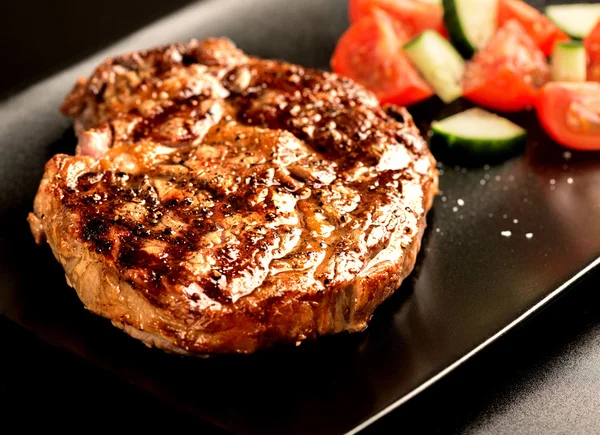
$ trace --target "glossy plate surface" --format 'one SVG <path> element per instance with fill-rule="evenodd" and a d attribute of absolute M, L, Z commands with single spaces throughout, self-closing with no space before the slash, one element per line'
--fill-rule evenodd
<path fill-rule="evenodd" d="M 249 53 L 326 69 L 337 38 L 347 26 L 346 0 L 286 2 L 280 0 L 206 1 L 193 5 L 146 28 L 90 58 L 0 103 L 0 312 L 54 344 L 82 356 L 123 378 L 217 425 L 242 434 L 345 433 L 355 431 L 379 415 L 399 405 L 568 288 L 579 277 L 600 262 L 600 155 L 566 153 L 542 133 L 532 113 L 511 118 L 529 130 L 529 140 L 524 154 L 491 168 L 465 169 L 452 166 L 442 167 L 441 192 L 434 206 L 416 270 L 397 293 L 378 310 L 368 330 L 361 334 L 330 337 L 295 348 L 281 348 L 245 357 L 223 357 L 207 359 L 185 359 L 149 349 L 124 335 L 107 321 L 85 311 L 47 247 L 35 247 L 25 220 L 46 162 L 55 152 L 73 153 L 75 141 L 69 122 L 58 113 L 58 107 L 78 75 L 88 75 L 96 64 L 109 55 L 192 37 L 228 36 Z M 424 129 L 429 121 L 459 110 L 458 105 L 446 107 L 434 101 L 411 110 Z"/>

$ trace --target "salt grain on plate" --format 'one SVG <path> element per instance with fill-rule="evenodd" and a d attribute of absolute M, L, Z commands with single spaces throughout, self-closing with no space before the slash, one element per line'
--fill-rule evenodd
<path fill-rule="evenodd" d="M 494 216 L 493 213 L 489 213 L 488 217 L 489 216 L 491 218 Z"/>
<path fill-rule="evenodd" d="M 458 207 L 454 206 L 456 207 L 453 207 L 452 211 L 455 212 L 459 211 L 458 210 Z"/>
<path fill-rule="evenodd" d="M 549 181 L 551 185 L 554 185 L 556 183 L 555 179 L 550 179 L 550 181 Z"/>
<path fill-rule="evenodd" d="M 495 178 L 496 181 L 500 181 L 501 180 L 501 176 L 500 175 L 496 175 Z"/>
<path fill-rule="evenodd" d="M 567 180 L 568 185 L 569 184 L 572 184 L 573 182 L 573 178 L 569 177 Z"/>
<path fill-rule="evenodd" d="M 503 231 L 502 230 L 501 235 L 505 237 L 510 237 L 512 235 L 511 231 Z"/>
<path fill-rule="evenodd" d="M 533 237 L 533 233 L 526 233 L 526 235 L 525 235 L 527 239 L 531 239 Z"/>
<path fill-rule="evenodd" d="M 458 198 L 457 203 L 459 206 L 464 206 L 465 203 L 463 199 L 459 199 Z"/>
<path fill-rule="evenodd" d="M 485 185 L 486 184 L 486 180 L 485 179 L 481 179 L 480 182 L 481 185 Z"/>
<path fill-rule="evenodd" d="M 564 151 L 562 155 L 565 160 L 569 160 L 571 158 L 572 154 L 572 153 L 568 151 Z"/>
<path fill-rule="evenodd" d="M 515 224 L 519 223 L 518 222 L 518 219 L 514 219 L 513 222 Z"/>

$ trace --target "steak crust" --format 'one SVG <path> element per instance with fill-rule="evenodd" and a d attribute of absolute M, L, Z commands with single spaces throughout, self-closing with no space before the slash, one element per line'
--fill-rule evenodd
<path fill-rule="evenodd" d="M 426 224 L 425 217 L 438 188 L 435 162 L 406 109 L 391 106 L 381 107 L 370 92 L 346 78 L 282 62 L 247 56 L 226 39 L 210 39 L 167 46 L 108 59 L 87 79 L 80 79 L 62 106 L 63 113 L 73 117 L 78 143 L 75 157 L 59 153 L 48 162 L 28 221 L 39 244 L 46 240 L 85 306 L 146 344 L 182 354 L 247 353 L 281 342 L 297 343 L 319 335 L 364 330 L 375 308 L 394 292 L 412 270 Z"/>

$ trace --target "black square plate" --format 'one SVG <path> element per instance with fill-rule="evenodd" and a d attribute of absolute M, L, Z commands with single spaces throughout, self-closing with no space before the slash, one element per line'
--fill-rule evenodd
<path fill-rule="evenodd" d="M 66 286 L 61 268 L 53 259 L 48 248 L 35 247 L 25 220 L 46 162 L 56 152 L 72 153 L 76 142 L 69 121 L 58 114 L 58 107 L 78 75 L 86 75 L 107 55 L 195 37 L 228 36 L 247 52 L 325 69 L 337 39 L 347 25 L 346 0 L 308 0 L 288 2 L 281 0 L 223 0 L 199 2 L 138 32 L 81 63 L 0 102 L 0 313 L 50 342 L 90 360 L 122 378 L 221 427 L 243 434 L 353 433 L 409 399 L 560 294 L 600 262 L 600 159 L 598 154 L 567 153 L 544 136 L 531 112 L 513 118 L 529 130 L 526 153 L 499 165 L 475 169 L 442 166 L 441 192 L 435 203 L 416 270 L 397 293 L 378 310 L 368 330 L 361 334 L 328 337 L 294 348 L 285 347 L 243 357 L 236 356 L 189 360 L 149 349 L 122 334 L 107 321 L 85 312 L 74 292 Z M 444 107 L 435 100 L 412 109 L 420 126 L 461 106 Z"/>

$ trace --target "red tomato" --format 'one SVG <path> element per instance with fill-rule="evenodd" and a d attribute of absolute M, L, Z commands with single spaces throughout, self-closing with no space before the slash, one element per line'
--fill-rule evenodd
<path fill-rule="evenodd" d="M 373 9 L 381 9 L 400 22 L 408 34 L 409 39 L 427 29 L 433 29 L 445 36 L 447 35 L 443 20 L 443 9 L 441 5 L 424 2 L 417 0 L 349 0 L 349 12 L 351 24 L 372 13 Z"/>
<path fill-rule="evenodd" d="M 382 103 L 388 102 L 400 105 L 409 105 L 433 96 L 433 90 L 423 81 L 418 73 L 412 66 L 402 51 L 402 46 L 409 39 L 401 26 L 382 11 L 376 9 L 372 14 L 355 23 L 342 35 L 334 52 L 331 63 L 333 71 L 351 78 L 363 85 L 373 92 Z"/>
<path fill-rule="evenodd" d="M 525 31 L 522 25 L 515 20 L 508 20 L 495 34 L 482 51 L 478 52 L 467 66 L 463 86 L 464 97 L 482 106 L 501 111 L 520 111 L 533 106 L 538 87 L 544 84 L 549 79 L 549 67 L 543 54 Z"/>
<path fill-rule="evenodd" d="M 499 27 L 511 19 L 515 19 L 521 23 L 527 33 L 544 53 L 547 57 L 550 55 L 555 43 L 561 41 L 569 40 L 569 37 L 563 32 L 548 18 L 536 9 L 521 0 L 499 0 L 498 7 L 498 23 Z"/>
<path fill-rule="evenodd" d="M 567 147 L 580 150 L 600 150 L 600 83 L 592 82 L 571 83 L 563 82 L 550 82 L 540 89 L 536 103 L 537 116 L 548 135 L 557 142 Z"/>
<path fill-rule="evenodd" d="M 599 21 L 590 34 L 584 39 L 584 43 L 588 57 L 587 80 L 596 81 L 600 81 L 600 23 Z"/>

